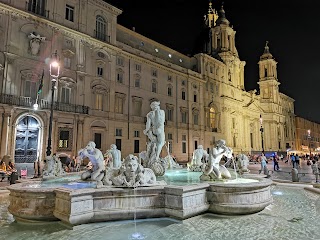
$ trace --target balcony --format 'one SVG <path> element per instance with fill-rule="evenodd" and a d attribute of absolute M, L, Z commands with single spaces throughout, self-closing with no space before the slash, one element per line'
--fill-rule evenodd
<path fill-rule="evenodd" d="M 94 31 L 94 37 L 99 40 L 104 42 L 108 42 L 109 44 L 110 40 L 110 36 L 109 36 L 102 32 L 95 30 Z"/>
<path fill-rule="evenodd" d="M 45 1 L 43 0 L 29 0 L 31 1 L 26 1 L 25 8 L 26 11 L 30 12 L 43 17 L 48 18 L 49 18 L 49 11 L 47 10 L 45 10 Z"/>
<path fill-rule="evenodd" d="M 0 103 L 4 104 L 20 106 L 21 107 L 32 108 L 34 103 L 34 99 L 33 101 L 30 97 L 17 96 L 6 94 L 0 94 Z M 87 106 L 58 102 L 54 102 L 53 107 L 54 110 L 59 111 L 77 113 L 84 114 L 88 114 L 89 112 L 89 107 Z M 50 109 L 51 102 L 48 101 L 42 98 L 39 104 L 38 102 L 40 110 L 41 109 Z"/>

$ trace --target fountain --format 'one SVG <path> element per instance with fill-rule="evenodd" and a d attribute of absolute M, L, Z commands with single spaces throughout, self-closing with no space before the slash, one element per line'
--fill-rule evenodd
<path fill-rule="evenodd" d="M 103 154 L 100 150 L 95 148 L 95 143 L 90 141 L 87 146 L 79 151 L 78 156 L 89 158 L 91 167 L 82 173 L 76 181 L 67 184 L 63 182 L 54 186 L 44 185 L 44 182 L 37 182 L 16 184 L 9 187 L 10 193 L 10 204 L 8 209 L 17 221 L 47 221 L 58 220 L 73 226 L 87 223 L 120 220 L 145 219 L 164 217 L 171 217 L 177 219 L 187 219 L 200 214 L 209 213 L 232 215 L 250 214 L 261 211 L 273 201 L 270 190 L 271 180 L 262 178 L 248 180 L 240 182 L 236 172 L 234 177 L 237 181 L 232 180 L 232 173 L 224 165 L 220 165 L 221 156 L 232 157 L 232 149 L 227 147 L 224 140 L 218 140 L 216 145 L 207 155 L 203 150 L 202 152 L 208 159 L 201 167 L 202 172 L 190 171 L 180 168 L 167 169 L 169 164 L 166 158 L 160 158 L 159 154 L 165 143 L 164 135 L 164 111 L 159 108 L 160 102 L 151 102 L 152 111 L 148 113 L 145 133 L 149 139 L 147 150 L 144 158 L 140 159 L 131 153 L 119 163 L 120 152 L 113 145 L 107 153 L 112 157 L 112 164 L 106 167 Z M 62 165 L 54 158 L 52 161 L 48 161 L 44 172 L 49 176 L 56 176 L 63 173 L 56 167 Z M 179 181 L 171 180 L 180 175 Z M 193 165 L 200 165 L 199 159 Z M 50 183 L 50 179 L 45 182 Z"/>

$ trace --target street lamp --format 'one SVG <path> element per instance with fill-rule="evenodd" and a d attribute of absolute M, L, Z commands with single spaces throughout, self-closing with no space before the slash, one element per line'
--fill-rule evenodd
<path fill-rule="evenodd" d="M 60 72 L 60 67 L 58 55 L 56 51 L 52 56 L 50 64 L 50 74 L 52 86 L 51 89 L 51 100 L 50 113 L 49 128 L 48 135 L 47 148 L 46 155 L 49 156 L 51 155 L 51 143 L 52 133 L 53 115 L 53 111 L 54 95 L 55 85 L 58 79 Z"/>
<path fill-rule="evenodd" d="M 260 127 L 261 137 L 262 151 L 263 154 L 264 152 L 264 145 L 263 130 L 264 132 L 263 125 L 263 119 L 261 113 L 260 116 L 260 120 L 259 118 L 260 123 Z"/>
<path fill-rule="evenodd" d="M 311 159 L 311 131 L 309 128 L 307 131 L 308 134 L 307 137 L 309 141 L 309 153 L 310 151 L 309 159 Z"/>

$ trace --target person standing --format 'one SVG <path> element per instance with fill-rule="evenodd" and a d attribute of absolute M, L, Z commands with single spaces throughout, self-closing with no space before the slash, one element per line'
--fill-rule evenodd
<path fill-rule="evenodd" d="M 279 169 L 279 164 L 278 157 L 279 156 L 275 155 L 273 156 L 274 170 L 275 171 L 279 171 L 280 167 Z"/>
<path fill-rule="evenodd" d="M 316 183 L 320 181 L 318 180 L 319 178 L 319 168 L 317 162 L 314 160 L 312 160 L 312 164 L 311 166 L 314 176 L 315 174 L 316 179 Z"/>
<path fill-rule="evenodd" d="M 265 153 L 261 153 L 260 160 L 261 165 L 261 169 L 260 169 L 259 173 L 264 172 L 264 170 L 267 166 L 267 160 L 264 154 Z"/>

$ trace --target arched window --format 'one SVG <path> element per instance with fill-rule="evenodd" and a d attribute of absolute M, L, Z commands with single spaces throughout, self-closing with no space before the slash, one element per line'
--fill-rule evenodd
<path fill-rule="evenodd" d="M 95 37 L 98 39 L 102 41 L 106 41 L 106 22 L 104 18 L 102 16 L 98 15 L 96 17 L 96 24 Z"/>
<path fill-rule="evenodd" d="M 216 126 L 216 112 L 214 108 L 212 106 L 209 111 L 209 119 L 210 127 L 211 129 L 215 129 L 216 128 L 215 124 Z"/>

